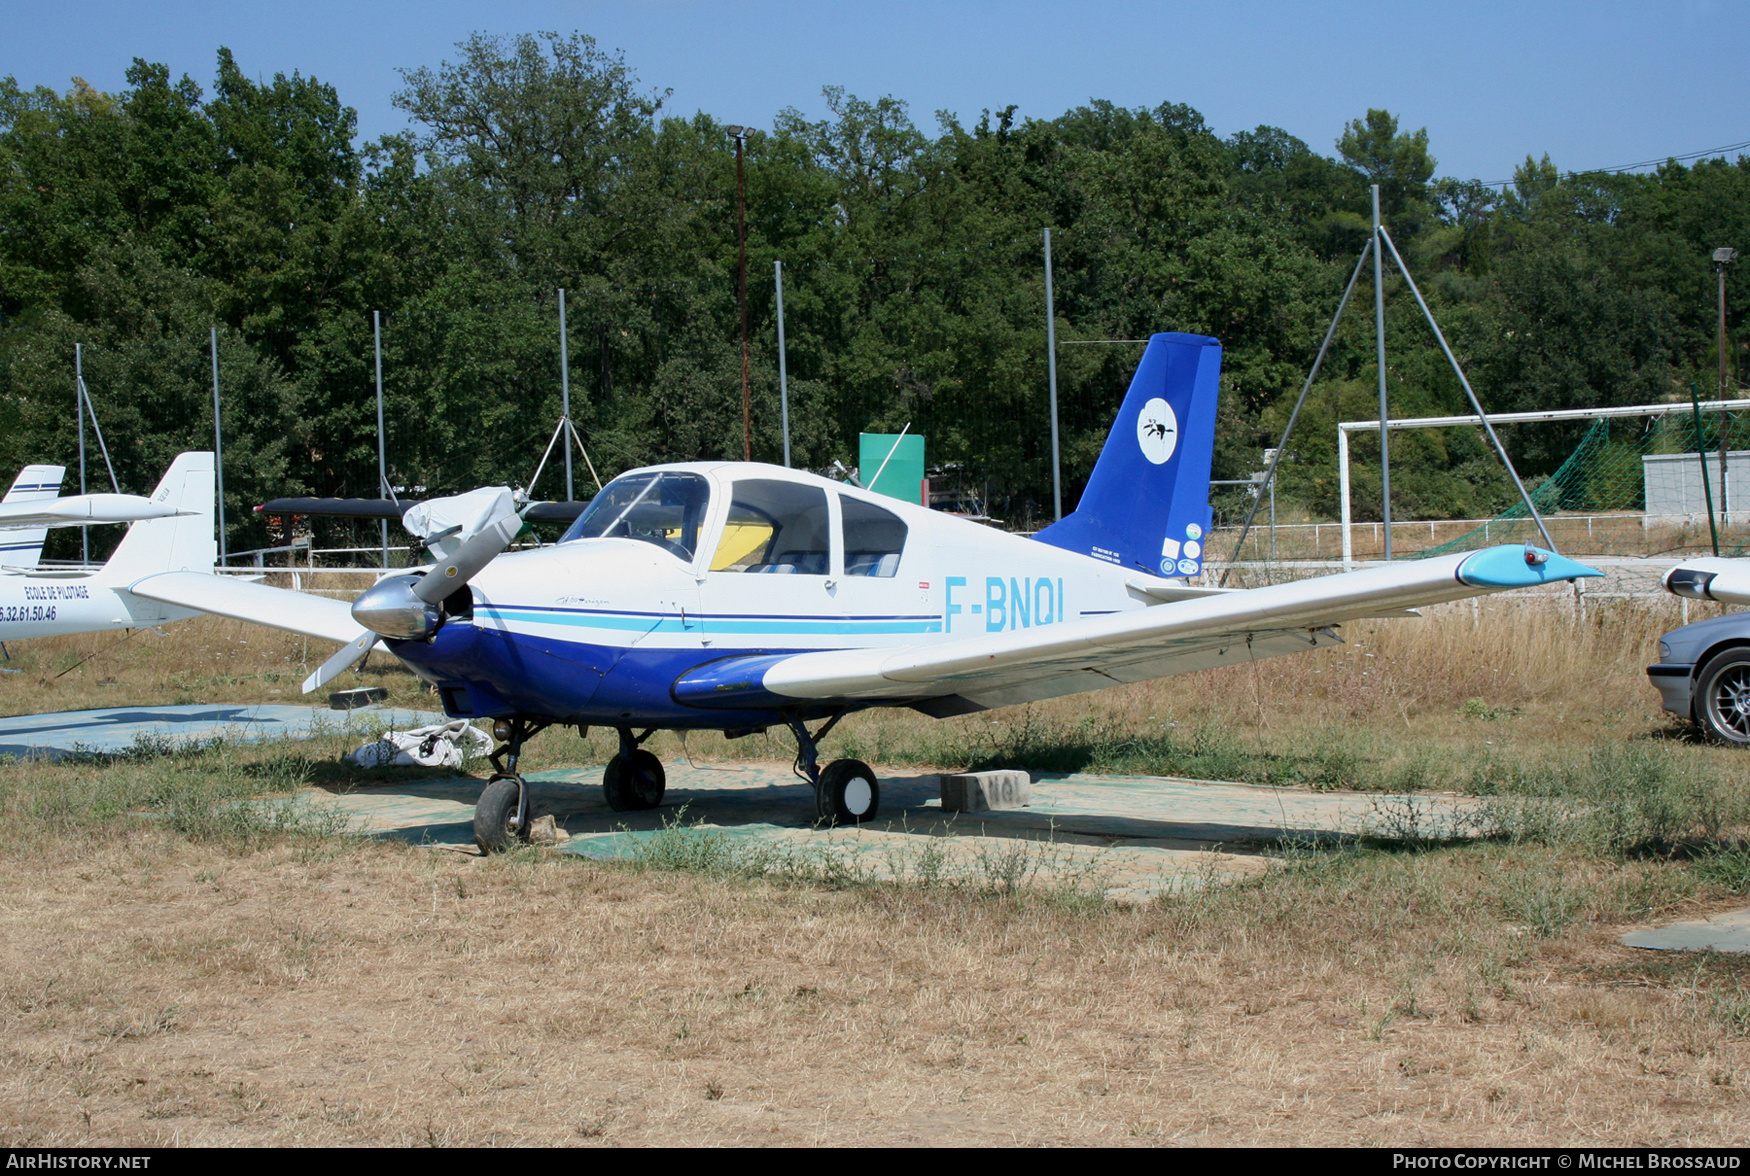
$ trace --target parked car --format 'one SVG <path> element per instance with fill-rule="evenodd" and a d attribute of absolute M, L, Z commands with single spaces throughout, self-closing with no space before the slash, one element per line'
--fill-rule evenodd
<path fill-rule="evenodd" d="M 1727 744 L 1750 747 L 1750 611 L 1698 621 L 1666 633 L 1659 642 L 1660 663 L 1647 667 L 1649 679 L 1662 695 L 1663 709 L 1699 724 L 1711 736 Z"/>

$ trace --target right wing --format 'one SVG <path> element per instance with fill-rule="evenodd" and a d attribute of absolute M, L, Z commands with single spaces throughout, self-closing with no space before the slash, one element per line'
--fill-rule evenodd
<path fill-rule="evenodd" d="M 1074 622 L 898 647 L 735 657 L 703 665 L 679 678 L 671 689 L 678 702 L 706 708 L 783 705 L 801 702 L 911 704 L 928 713 L 949 714 L 1014 704 L 1314 648 L 1339 640 L 1329 627 L 1350 620 L 1492 592 L 1602 574 L 1564 557 L 1514 545 L 1173 602 Z"/>
<path fill-rule="evenodd" d="M 351 615 L 350 605 L 344 601 L 206 573 L 168 572 L 145 577 L 128 585 L 128 591 L 143 598 L 285 630 L 307 636 L 347 643 L 359 638 L 362 626 Z"/>

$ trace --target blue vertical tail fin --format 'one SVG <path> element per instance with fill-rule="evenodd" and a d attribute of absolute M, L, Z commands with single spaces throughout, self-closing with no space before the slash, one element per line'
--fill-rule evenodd
<path fill-rule="evenodd" d="M 1208 497 L 1222 349 L 1215 338 L 1179 333 L 1152 335 L 1076 511 L 1034 536 L 1039 541 L 1119 565 L 1163 576 L 1188 576 L 1200 573 L 1211 517 Z"/>

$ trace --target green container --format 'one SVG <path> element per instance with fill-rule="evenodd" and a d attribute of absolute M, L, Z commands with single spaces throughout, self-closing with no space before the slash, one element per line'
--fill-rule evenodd
<path fill-rule="evenodd" d="M 859 439 L 859 477 L 864 487 L 885 495 L 916 504 L 929 505 L 924 488 L 925 438 L 917 434 L 894 435 L 861 433 Z"/>

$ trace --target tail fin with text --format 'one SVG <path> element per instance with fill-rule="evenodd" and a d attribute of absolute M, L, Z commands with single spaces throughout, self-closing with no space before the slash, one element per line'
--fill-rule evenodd
<path fill-rule="evenodd" d="M 186 452 L 176 458 L 150 497 L 153 503 L 168 504 L 188 513 L 179 516 L 133 522 L 101 573 L 105 580 L 126 584 L 144 576 L 169 571 L 212 572 L 217 556 L 215 525 L 215 460 L 212 452 Z"/>
<path fill-rule="evenodd" d="M 1191 576 L 1200 572 L 1211 520 L 1208 497 L 1222 349 L 1215 338 L 1179 333 L 1152 335 L 1076 511 L 1034 536 L 1038 541 L 1159 576 Z"/>

